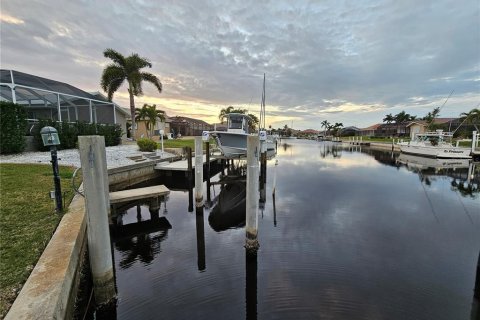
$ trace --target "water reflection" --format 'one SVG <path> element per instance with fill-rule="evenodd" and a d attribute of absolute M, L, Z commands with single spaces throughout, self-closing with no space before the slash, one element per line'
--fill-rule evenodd
<path fill-rule="evenodd" d="M 173 227 L 165 217 L 159 217 L 160 205 L 157 200 L 152 199 L 149 203 L 148 207 L 142 206 L 137 202 L 129 204 L 132 207 L 120 213 L 116 212 L 118 215 L 111 226 L 110 231 L 115 248 L 121 253 L 121 258 L 118 264 L 123 270 L 129 268 L 137 261 L 145 265 L 150 264 L 161 251 L 160 243 L 168 236 L 168 230 Z M 135 221 L 130 223 L 124 224 L 124 218 L 130 216 L 135 216 Z M 146 220 L 147 212 L 150 216 L 150 219 Z"/>
<path fill-rule="evenodd" d="M 116 311 L 119 319 L 287 319 L 413 319 L 428 320 L 477 318 L 479 275 L 474 273 L 479 264 L 480 214 L 478 207 L 478 193 L 464 197 L 452 188 L 451 182 L 478 183 L 478 168 L 420 169 L 421 175 L 398 160 L 399 154 L 362 148 L 361 152 L 347 149 L 337 150 L 341 157 L 334 157 L 333 148 L 322 157 L 323 143 L 307 141 L 289 141 L 289 148 L 279 147 L 279 170 L 268 175 L 265 195 L 272 191 L 272 181 L 276 177 L 276 196 L 264 203 L 264 218 L 259 220 L 259 236 L 262 246 L 255 257 L 247 257 L 244 250 L 245 232 L 238 221 L 223 223 L 218 229 L 213 222 L 220 195 L 213 194 L 218 184 L 212 188 L 212 207 L 205 208 L 203 214 L 187 213 L 188 192 L 172 191 L 169 202 L 169 222 L 173 226 L 161 241 L 162 253 L 151 254 L 152 245 L 147 239 L 145 254 L 136 249 L 136 260 L 125 269 L 118 266 L 128 248 L 119 249 L 114 245 L 117 270 L 116 277 L 119 297 Z M 149 212 L 142 208 L 139 220 L 135 207 L 123 218 L 124 224 L 148 220 Z M 239 183 L 225 183 L 220 193 L 231 191 L 230 199 L 243 192 Z M 211 228 L 204 225 L 208 217 Z M 471 217 L 463 214 L 465 207 Z M 433 206 L 436 217 L 430 213 Z M 158 229 L 149 235 L 158 235 Z"/>
<path fill-rule="evenodd" d="M 208 220 L 212 229 L 218 232 L 233 228 L 237 228 L 245 226 L 246 198 L 246 180 L 242 168 L 238 171 L 230 171 L 230 175 L 225 176 L 220 179 L 221 190 L 211 211 Z"/>

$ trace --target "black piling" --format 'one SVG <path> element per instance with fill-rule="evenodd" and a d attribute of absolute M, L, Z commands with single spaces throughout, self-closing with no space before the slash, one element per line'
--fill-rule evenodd
<path fill-rule="evenodd" d="M 206 268 L 205 249 L 205 245 L 204 222 L 204 214 L 203 207 L 197 207 L 196 210 L 196 225 L 197 247 L 197 262 L 198 270 L 203 272 Z"/>

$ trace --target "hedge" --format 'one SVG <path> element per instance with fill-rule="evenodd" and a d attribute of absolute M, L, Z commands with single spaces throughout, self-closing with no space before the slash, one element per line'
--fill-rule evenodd
<path fill-rule="evenodd" d="M 10 102 L 0 101 L 0 154 L 17 153 L 22 152 L 25 148 L 26 144 L 25 137 L 25 133 L 27 125 L 27 113 L 24 106 Z"/>
<path fill-rule="evenodd" d="M 35 126 L 32 133 L 33 133 L 35 143 L 38 149 L 45 151 L 49 149 L 49 147 L 44 147 L 40 133 L 41 128 L 47 126 L 51 126 L 57 129 L 60 141 L 59 149 L 71 149 L 77 147 L 78 136 L 89 135 L 100 135 L 105 137 L 105 146 L 114 146 L 120 144 L 121 140 L 122 132 L 120 125 L 116 124 L 93 124 L 85 122 L 77 122 L 73 123 L 48 120 L 40 120 Z"/>

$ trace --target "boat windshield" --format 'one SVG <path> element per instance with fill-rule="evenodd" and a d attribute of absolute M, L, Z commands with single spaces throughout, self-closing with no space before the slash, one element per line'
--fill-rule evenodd
<path fill-rule="evenodd" d="M 244 117 L 240 116 L 230 116 L 229 121 L 229 129 L 242 129 L 243 127 L 243 125 Z"/>

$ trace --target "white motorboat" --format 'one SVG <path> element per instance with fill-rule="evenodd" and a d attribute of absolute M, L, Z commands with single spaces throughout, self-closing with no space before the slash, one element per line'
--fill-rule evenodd
<path fill-rule="evenodd" d="M 439 158 L 471 159 L 471 149 L 462 147 L 454 146 L 452 144 L 453 133 L 447 132 L 443 132 L 443 130 L 437 130 L 433 132 L 420 133 L 415 135 L 415 139 L 409 142 L 400 142 L 398 144 L 402 153 L 417 155 L 426 157 Z"/>
<path fill-rule="evenodd" d="M 249 116 L 241 113 L 231 113 L 226 115 L 227 119 L 227 131 L 215 131 L 211 133 L 215 140 L 223 155 L 228 158 L 238 158 L 246 155 L 247 149 L 247 138 L 249 135 Z"/>

